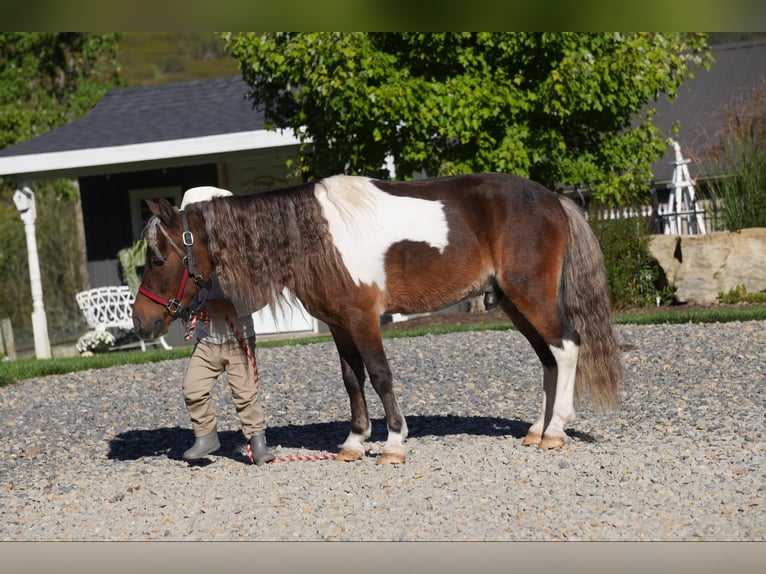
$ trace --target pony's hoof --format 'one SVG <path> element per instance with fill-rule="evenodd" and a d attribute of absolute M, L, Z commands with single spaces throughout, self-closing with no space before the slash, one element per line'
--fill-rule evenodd
<path fill-rule="evenodd" d="M 381 465 L 386 464 L 401 464 L 405 462 L 406 458 L 405 453 L 393 452 L 383 452 L 377 460 L 377 464 Z"/>
<path fill-rule="evenodd" d="M 342 449 L 338 455 L 336 456 L 335 460 L 339 462 L 346 462 L 360 460 L 364 456 L 364 452 L 362 451 L 347 449 Z"/>
<path fill-rule="evenodd" d="M 542 436 L 537 433 L 528 433 L 523 440 L 522 443 L 523 446 L 532 446 L 540 444 L 542 440 Z"/>
<path fill-rule="evenodd" d="M 539 443 L 538 446 L 541 450 L 547 450 L 558 449 L 562 448 L 565 444 L 565 438 L 556 436 L 551 436 L 545 435 Z"/>

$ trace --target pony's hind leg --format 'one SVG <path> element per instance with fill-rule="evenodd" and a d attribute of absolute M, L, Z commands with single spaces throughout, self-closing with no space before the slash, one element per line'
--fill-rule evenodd
<path fill-rule="evenodd" d="M 570 339 L 563 339 L 560 347 L 551 344 L 550 348 L 557 362 L 555 381 L 555 392 L 551 412 L 548 416 L 548 405 L 544 416 L 544 429 L 542 439 L 538 446 L 542 449 L 560 448 L 565 444 L 567 437 L 565 430 L 566 425 L 575 419 L 574 405 L 574 392 L 577 362 L 579 354 L 579 345 Z M 550 393 L 546 393 L 546 400 L 551 401 Z"/>
<path fill-rule="evenodd" d="M 579 347 L 579 337 L 559 309 L 555 295 L 551 298 L 544 296 L 545 290 L 539 290 L 536 298 L 529 297 L 512 289 L 505 291 L 500 290 L 498 302 L 520 331 L 531 344 L 543 366 L 543 397 L 540 415 L 530 428 L 522 444 L 527 445 L 538 445 L 541 449 L 560 448 L 566 443 L 565 426 L 574 419 L 574 389 Z"/>
<path fill-rule="evenodd" d="M 523 446 L 537 445 L 539 446 L 542 441 L 546 423 L 552 416 L 554 400 L 556 396 L 557 368 L 544 366 L 543 371 L 543 389 L 541 413 L 535 422 L 531 426 L 522 442 Z"/>
<path fill-rule="evenodd" d="M 344 332 L 331 326 L 330 329 L 337 347 L 340 359 L 343 382 L 349 397 L 351 413 L 351 429 L 347 438 L 341 446 L 341 450 L 335 460 L 339 461 L 351 461 L 361 459 L 365 453 L 364 442 L 371 436 L 371 425 L 364 391 L 365 371 L 361 356 L 349 336 Z"/>

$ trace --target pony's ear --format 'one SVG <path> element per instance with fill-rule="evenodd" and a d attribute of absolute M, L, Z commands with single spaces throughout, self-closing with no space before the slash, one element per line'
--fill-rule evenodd
<path fill-rule="evenodd" d="M 144 200 L 152 215 L 159 215 L 160 209 L 157 203 L 149 199 Z"/>
<path fill-rule="evenodd" d="M 163 224 L 170 227 L 174 226 L 176 223 L 176 214 L 174 211 L 173 207 L 166 198 L 160 197 L 157 202 L 146 199 L 145 202 L 152 214 L 158 216 Z"/>

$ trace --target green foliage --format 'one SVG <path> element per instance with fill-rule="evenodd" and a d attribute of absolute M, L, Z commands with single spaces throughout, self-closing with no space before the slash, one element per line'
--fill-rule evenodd
<path fill-rule="evenodd" d="M 651 175 L 651 164 L 666 151 L 665 137 L 652 123 L 653 112 L 637 117 L 648 103 L 663 95 L 673 99 L 681 82 L 711 61 L 704 34 L 610 33 L 275 33 L 226 33 L 227 51 L 239 62 L 243 77 L 253 88 L 252 99 L 263 108 L 271 128 L 292 128 L 305 144 L 297 170 L 311 177 L 344 172 L 386 177 L 383 167 L 387 154 L 394 158 L 398 178 L 422 172 L 431 176 L 488 171 L 502 171 L 530 177 L 550 187 L 569 184 L 589 187 L 599 198 L 619 203 L 643 191 Z"/>
<path fill-rule="evenodd" d="M 82 289 L 78 237 L 75 214 L 79 201 L 79 196 L 70 182 L 61 180 L 52 182 L 36 182 L 34 186 L 37 213 L 36 226 L 37 246 L 49 334 L 52 340 L 65 340 L 79 334 L 86 326 L 75 299 L 75 294 Z M 14 337 L 19 348 L 32 339 L 31 316 L 32 308 L 26 240 L 23 223 L 11 199 L 13 189 L 0 186 L 0 285 L 0 317 L 10 317 L 14 330 Z"/>
<path fill-rule="evenodd" d="M 137 294 L 141 281 L 137 271 L 138 268 L 144 265 L 146 258 L 146 242 L 145 238 L 141 238 L 129 246 L 122 249 L 117 253 L 124 281 L 130 288 L 134 296 Z"/>
<path fill-rule="evenodd" d="M 648 246 L 650 239 L 648 218 L 625 218 L 613 219 L 594 217 L 595 210 L 591 208 L 591 221 L 592 227 L 600 242 L 604 258 L 607 276 L 613 307 L 618 310 L 656 305 L 658 295 L 663 303 L 672 303 L 673 295 L 669 288 L 663 285 L 664 276 L 659 264 L 649 255 Z"/>
<path fill-rule="evenodd" d="M 733 231 L 754 227 L 766 227 L 766 132 L 766 80 L 763 80 L 747 93 L 735 97 L 725 106 L 723 127 L 712 147 L 717 171 L 721 176 L 710 181 L 710 194 L 718 200 L 721 226 L 726 230 Z"/>
<path fill-rule="evenodd" d="M 118 35 L 77 33 L 5 33 L 0 33 L 0 148 L 18 143 L 81 117 L 93 107 L 109 88 L 119 84 L 115 58 Z M 82 332 L 84 322 L 75 300 L 75 293 L 82 289 L 81 262 L 75 211 L 79 202 L 78 190 L 68 181 L 34 182 L 37 215 L 36 234 L 49 332 L 53 341 L 66 339 Z M 31 300 L 26 241 L 22 222 L 12 200 L 16 182 L 0 180 L 0 317 L 11 317 L 17 346 L 21 348 L 31 340 Z"/>
<path fill-rule="evenodd" d="M 31 340 L 31 313 L 32 309 L 25 234 L 23 225 L 12 199 L 13 190 L 0 186 L 0 318 L 10 318 L 14 329 L 14 338 L 18 347 L 25 340 Z"/>
<path fill-rule="evenodd" d="M 119 34 L 53 33 L 2 32 L 0 36 L 0 149 L 9 146 L 74 120 L 88 112 L 110 87 L 118 85 L 118 70 L 115 61 Z"/>
<path fill-rule="evenodd" d="M 727 293 L 719 292 L 718 299 L 720 303 L 728 304 L 749 303 L 766 303 L 766 292 L 748 293 L 746 287 L 742 284 L 738 285 Z"/>
<path fill-rule="evenodd" d="M 746 307 L 713 307 L 704 309 L 686 310 L 681 307 L 667 308 L 660 310 L 628 312 L 622 313 L 618 312 L 614 316 L 614 323 L 619 324 L 635 324 L 640 325 L 663 324 L 684 324 L 688 323 L 705 324 L 746 321 L 766 321 L 766 305 L 754 305 Z"/>

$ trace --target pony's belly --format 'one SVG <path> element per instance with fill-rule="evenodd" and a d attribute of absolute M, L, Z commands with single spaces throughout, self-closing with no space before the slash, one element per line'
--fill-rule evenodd
<path fill-rule="evenodd" d="M 449 248 L 442 253 L 422 242 L 402 241 L 391 246 L 385 256 L 386 287 L 383 303 L 387 313 L 411 314 L 438 310 L 457 303 L 467 298 L 493 289 L 492 279 L 494 271 L 489 264 L 483 263 L 483 259 L 479 253 L 472 250 L 461 251 Z"/>
<path fill-rule="evenodd" d="M 460 272 L 455 273 L 446 269 L 439 273 L 431 271 L 423 273 L 412 270 L 408 273 L 392 273 L 387 275 L 387 288 L 383 299 L 384 313 L 392 313 L 413 314 L 440 310 L 460 302 L 467 298 L 480 295 L 494 290 L 493 283 L 493 274 L 491 270 L 487 271 L 465 268 Z"/>

